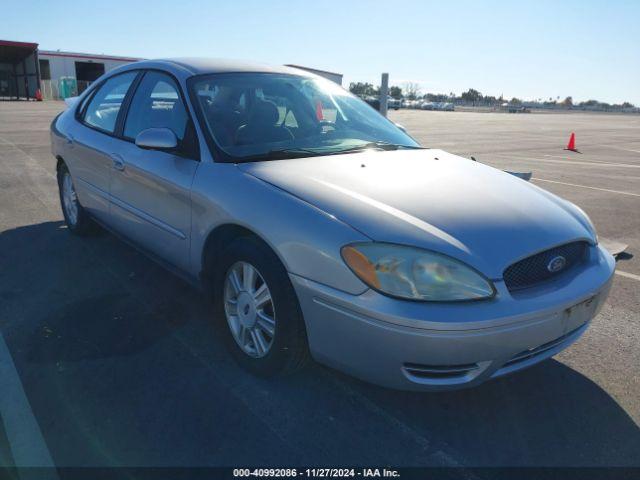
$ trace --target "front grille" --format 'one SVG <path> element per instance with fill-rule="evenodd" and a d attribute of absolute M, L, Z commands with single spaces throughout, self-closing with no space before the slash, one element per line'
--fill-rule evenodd
<path fill-rule="evenodd" d="M 588 245 L 587 242 L 581 241 L 570 243 L 544 251 L 526 258 L 509 266 L 504 272 L 503 277 L 507 288 L 511 291 L 515 291 L 534 286 L 552 278 L 562 274 L 579 264 L 585 259 Z M 552 260 L 559 256 L 564 257 L 565 261 L 564 267 L 556 272 L 550 271 L 548 267 Z"/>

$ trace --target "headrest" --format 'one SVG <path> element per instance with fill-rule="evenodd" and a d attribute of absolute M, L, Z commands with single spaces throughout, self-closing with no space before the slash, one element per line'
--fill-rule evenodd
<path fill-rule="evenodd" d="M 256 123 L 268 125 L 274 125 L 279 118 L 279 114 L 277 106 L 273 102 L 264 100 L 258 100 L 253 106 L 251 113 L 251 123 Z"/>

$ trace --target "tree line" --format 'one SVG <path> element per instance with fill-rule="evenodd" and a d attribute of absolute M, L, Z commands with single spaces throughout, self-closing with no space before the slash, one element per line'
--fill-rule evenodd
<path fill-rule="evenodd" d="M 483 94 L 477 90 L 471 88 L 457 96 L 454 92 L 447 93 L 423 93 L 418 83 L 406 82 L 402 86 L 394 85 L 389 87 L 389 96 L 396 99 L 417 100 L 425 100 L 433 102 L 450 102 L 462 105 L 483 106 L 495 107 L 507 103 L 511 105 L 525 105 L 530 107 L 549 108 L 558 108 L 615 111 L 640 111 L 631 102 L 625 102 L 618 104 L 611 104 L 593 99 L 581 102 L 574 103 L 572 96 L 567 96 L 561 101 L 560 97 L 544 99 L 525 100 L 515 97 L 507 99 L 502 96 L 497 97 Z M 360 82 L 352 82 L 349 86 L 349 92 L 361 97 L 377 97 L 381 88 L 370 83 Z"/>

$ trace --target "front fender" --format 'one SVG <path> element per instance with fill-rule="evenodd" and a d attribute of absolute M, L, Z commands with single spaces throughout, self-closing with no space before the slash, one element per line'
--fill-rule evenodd
<path fill-rule="evenodd" d="M 192 274 L 197 277 L 203 269 L 202 254 L 209 234 L 217 227 L 227 224 L 234 224 L 248 229 L 263 239 L 279 257 L 288 272 L 354 295 L 363 293 L 368 287 L 357 278 L 344 263 L 340 254 L 341 247 L 351 242 L 366 241 L 370 239 L 334 217 L 306 202 L 276 187 L 243 172 L 233 163 L 203 163 L 198 169 L 192 189 L 192 235 L 191 256 Z"/>

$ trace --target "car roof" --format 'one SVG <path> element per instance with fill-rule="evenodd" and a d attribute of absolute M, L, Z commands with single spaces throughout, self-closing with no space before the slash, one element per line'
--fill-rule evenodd
<path fill-rule="evenodd" d="M 178 68 L 183 71 L 186 71 L 193 75 L 221 73 L 238 73 L 242 72 L 265 73 L 285 73 L 313 77 L 313 74 L 300 69 L 283 66 L 270 65 L 262 63 L 223 59 L 191 57 L 183 57 L 179 58 L 172 58 L 152 60 L 145 60 L 129 65 L 138 68 L 156 68 L 162 66 L 172 69 Z"/>

